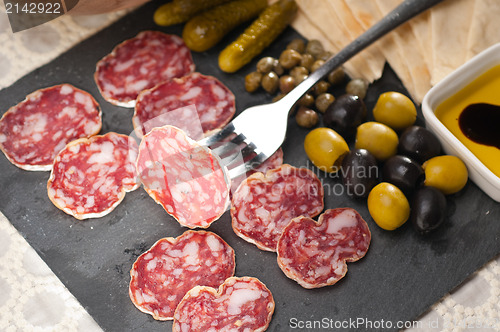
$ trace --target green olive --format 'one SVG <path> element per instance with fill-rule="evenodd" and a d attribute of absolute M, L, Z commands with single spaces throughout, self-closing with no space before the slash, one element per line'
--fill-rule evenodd
<path fill-rule="evenodd" d="M 300 63 L 302 57 L 300 53 L 292 49 L 287 49 L 282 52 L 279 58 L 279 62 L 284 69 L 286 70 L 290 69 L 294 67 Z"/>
<path fill-rule="evenodd" d="M 323 93 L 316 97 L 315 105 L 318 111 L 322 113 L 324 113 L 329 106 L 334 102 L 335 98 L 332 94 L 328 93 Z"/>
<path fill-rule="evenodd" d="M 355 146 L 358 149 L 365 149 L 372 153 L 378 161 L 384 161 L 393 156 L 397 153 L 398 141 L 398 137 L 395 131 L 386 125 L 376 122 L 366 122 L 357 127 Z"/>
<path fill-rule="evenodd" d="M 308 41 L 305 52 L 306 53 L 313 55 L 315 58 L 319 58 L 321 54 L 323 54 L 325 50 L 322 44 L 319 40 L 313 39 Z"/>
<path fill-rule="evenodd" d="M 330 173 L 334 173 L 340 170 L 343 159 L 349 152 L 349 147 L 343 138 L 333 130 L 329 128 L 322 127 L 311 130 L 306 136 L 304 142 L 304 148 L 307 155 L 313 164 L 321 170 Z"/>
<path fill-rule="evenodd" d="M 417 113 L 416 107 L 410 98 L 401 93 L 393 91 L 381 93 L 373 110 L 374 119 L 379 122 L 383 123 L 396 130 L 402 130 L 413 125 L 416 121 Z"/>
<path fill-rule="evenodd" d="M 404 224 L 408 219 L 410 215 L 410 206 L 408 200 L 400 189 L 390 183 L 382 182 L 374 187 L 369 193 L 367 203 L 369 212 L 376 224 L 384 230 L 393 230 L 398 228 Z"/>
<path fill-rule="evenodd" d="M 275 58 L 271 57 L 262 57 L 257 63 L 256 67 L 258 72 L 265 74 L 266 74 L 274 69 L 274 67 L 277 61 Z"/>
<path fill-rule="evenodd" d="M 306 44 L 304 40 L 302 39 L 300 39 L 296 38 L 298 39 L 293 39 L 286 47 L 286 49 L 292 49 L 300 53 L 304 53 L 306 46 Z"/>
<path fill-rule="evenodd" d="M 305 95 L 301 97 L 298 101 L 298 105 L 307 107 L 311 107 L 314 105 L 315 101 L 314 97 L 311 94 L 307 93 Z"/>
<path fill-rule="evenodd" d="M 446 155 L 431 158 L 424 163 L 422 167 L 423 167 L 425 174 L 425 178 L 424 185 L 434 187 L 439 190 L 444 194 L 447 195 L 455 193 L 459 191 L 466 185 L 468 177 L 468 171 L 463 161 L 456 156 Z"/>
<path fill-rule="evenodd" d="M 279 78 L 279 89 L 281 93 L 286 94 L 292 90 L 295 86 L 295 80 L 292 76 L 288 75 L 284 75 Z"/>
<path fill-rule="evenodd" d="M 314 85 L 313 90 L 315 95 L 318 96 L 328 91 L 330 87 L 330 83 L 329 83 L 326 81 L 320 81 Z"/>
<path fill-rule="evenodd" d="M 327 77 L 329 83 L 333 85 L 335 85 L 339 84 L 343 82 L 345 78 L 345 73 L 343 68 L 341 67 L 338 68 L 330 72 Z"/>
<path fill-rule="evenodd" d="M 367 91 L 368 87 L 368 83 L 366 80 L 359 78 L 355 78 L 348 82 L 346 86 L 346 93 L 358 96 L 362 99 L 365 98 Z"/>
<path fill-rule="evenodd" d="M 274 94 L 277 90 L 279 85 L 279 78 L 277 74 L 272 71 L 263 76 L 262 79 L 261 84 L 263 89 L 270 94 Z"/>
<path fill-rule="evenodd" d="M 304 67 L 310 71 L 311 71 L 313 65 L 316 60 L 315 59 L 313 55 L 309 54 L 306 53 L 302 55 L 302 60 L 301 58 L 300 66 Z"/>
<path fill-rule="evenodd" d="M 258 72 L 254 71 L 256 72 L 252 72 L 245 76 L 245 88 L 247 92 L 253 92 L 257 90 L 261 85 L 262 75 L 263 77 L 262 73 Z"/>
<path fill-rule="evenodd" d="M 301 106 L 298 110 L 295 116 L 296 121 L 299 126 L 306 128 L 312 128 L 318 123 L 319 119 L 318 115 L 314 110 Z"/>

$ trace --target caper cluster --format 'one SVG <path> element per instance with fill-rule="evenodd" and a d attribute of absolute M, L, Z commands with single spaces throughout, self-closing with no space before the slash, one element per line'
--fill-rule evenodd
<path fill-rule="evenodd" d="M 294 39 L 287 45 L 285 50 L 280 55 L 278 59 L 269 56 L 261 58 L 257 63 L 255 71 L 248 74 L 245 78 L 245 88 L 249 93 L 261 89 L 274 96 L 273 101 L 277 101 L 289 92 L 312 72 L 318 69 L 326 60 L 332 56 L 331 52 L 325 50 L 321 42 L 317 40 Z M 342 84 L 346 78 L 343 68 L 339 67 L 328 74 L 325 80 L 320 81 L 297 102 L 298 108 L 295 117 L 298 125 L 307 128 L 313 127 L 319 122 L 318 112 L 324 113 L 336 98 L 330 91 L 331 86 Z M 364 79 L 351 79 L 346 86 L 346 92 L 364 98 L 369 84 Z"/>

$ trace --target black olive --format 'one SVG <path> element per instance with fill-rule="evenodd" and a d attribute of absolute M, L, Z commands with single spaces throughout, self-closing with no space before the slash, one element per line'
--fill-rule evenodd
<path fill-rule="evenodd" d="M 431 132 L 425 128 L 420 126 L 411 126 L 402 133 L 399 142 L 398 149 L 398 153 L 404 155 L 408 156 L 417 161 L 422 163 L 431 158 L 441 154 L 441 145 L 437 137 Z"/>
<path fill-rule="evenodd" d="M 324 122 L 326 126 L 336 131 L 347 139 L 353 138 L 356 132 L 356 128 L 365 120 L 367 112 L 366 106 L 363 100 L 357 96 L 348 94 L 344 94 L 339 97 L 329 106 L 324 115 Z"/>
<path fill-rule="evenodd" d="M 408 157 L 400 155 L 395 155 L 386 161 L 382 169 L 382 177 L 383 181 L 391 183 L 400 189 L 408 197 L 424 179 L 424 172 L 420 164 Z"/>
<path fill-rule="evenodd" d="M 344 158 L 342 162 L 342 168 L 341 172 L 343 177 L 343 183 L 346 189 L 346 193 L 350 196 L 359 198 L 366 197 L 374 186 L 378 183 L 378 173 L 379 171 L 376 158 L 367 150 L 363 149 L 353 149 Z"/>
<path fill-rule="evenodd" d="M 447 205 L 445 196 L 437 189 L 433 187 L 424 186 L 417 191 L 414 196 L 411 203 L 411 210 L 410 219 L 415 229 L 421 234 L 427 234 L 439 227 L 445 220 L 446 212 L 446 205 Z"/>

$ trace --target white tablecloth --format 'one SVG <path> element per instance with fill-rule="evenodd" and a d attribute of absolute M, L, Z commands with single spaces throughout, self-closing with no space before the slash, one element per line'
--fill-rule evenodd
<path fill-rule="evenodd" d="M 0 212 L 0 331 L 100 331 L 100 328 L 36 253 Z M 4 7 L 0 5 L 0 89 L 5 88 L 30 71 L 50 61 L 73 45 L 121 17 L 125 12 L 88 16 L 72 17 L 67 15 L 45 24 L 22 32 L 12 34 Z M 474 274 L 467 282 L 437 303 L 418 322 L 414 322 L 415 328 L 409 331 L 474 331 L 479 332 L 500 331 L 500 256 Z"/>

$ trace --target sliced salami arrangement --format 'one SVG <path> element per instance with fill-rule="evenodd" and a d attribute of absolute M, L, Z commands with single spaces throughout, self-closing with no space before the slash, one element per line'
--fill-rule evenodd
<path fill-rule="evenodd" d="M 137 99 L 133 121 L 138 136 L 145 134 L 155 127 L 166 125 L 173 125 L 182 129 L 193 139 L 197 140 L 207 134 L 223 127 L 231 120 L 235 113 L 235 98 L 233 93 L 222 83 L 218 79 L 198 73 L 194 73 L 183 77 L 164 82 L 151 89 L 142 92 Z"/>
<path fill-rule="evenodd" d="M 182 225 L 191 228 L 207 228 L 224 213 L 229 203 L 229 193 L 230 183 L 226 169 L 222 166 L 218 157 L 212 154 L 209 149 L 200 145 L 191 139 L 181 130 L 171 125 L 155 128 L 145 135 L 140 144 L 137 165 L 138 173 L 147 193 Z"/>
<path fill-rule="evenodd" d="M 278 168 L 269 170 L 266 174 L 259 172 L 254 173 L 244 180 L 233 195 L 231 210 L 232 226 L 235 233 L 245 240 L 256 245 L 259 249 L 275 252 L 277 243 L 283 229 L 293 218 L 303 215 L 309 217 L 314 217 L 322 211 L 324 206 L 323 200 L 324 192 L 321 182 L 313 172 L 304 168 L 298 168 L 284 164 Z"/>
<path fill-rule="evenodd" d="M 126 193 L 139 187 L 135 166 L 138 148 L 136 142 L 127 136 L 111 132 L 104 135 L 96 136 L 87 139 L 83 138 L 70 143 L 56 156 L 47 186 L 49 199 L 53 202 L 55 206 L 78 219 L 96 218 L 101 217 L 111 212 L 123 199 Z"/>
<path fill-rule="evenodd" d="M 132 301 L 137 308 L 143 312 L 150 314 L 157 320 L 171 320 L 174 316 L 174 312 L 184 295 L 195 286 L 219 287 L 226 279 L 233 276 L 235 268 L 235 257 L 233 249 L 217 235 L 211 232 L 190 230 L 175 238 L 163 238 L 158 241 L 138 258 L 130 271 L 131 279 L 129 287 L 129 294 Z"/>
<path fill-rule="evenodd" d="M 98 62 L 94 78 L 103 98 L 112 104 L 125 107 L 134 107 L 137 96 L 143 90 L 151 88 L 162 82 L 187 75 L 194 71 L 195 67 L 190 51 L 180 37 L 163 33 L 158 31 L 143 31 L 135 37 L 125 41 L 114 48 L 112 52 Z"/>
<path fill-rule="evenodd" d="M 304 288 L 317 288 L 335 284 L 347 273 L 347 262 L 354 262 L 365 256 L 371 241 L 371 234 L 367 224 L 356 210 L 349 208 L 339 208 L 326 210 L 319 218 L 318 222 L 303 216 L 293 219 L 284 229 L 277 246 L 278 264 L 286 276 L 296 281 Z"/>
<path fill-rule="evenodd" d="M 36 171 L 51 171 L 55 156 L 70 142 L 76 139 L 89 137 L 97 134 L 102 129 L 101 112 L 98 104 L 90 94 L 69 84 L 62 84 L 35 91 L 27 96 L 25 100 L 10 108 L 2 117 L 0 121 L 0 148 L 11 163 L 25 170 Z"/>
<path fill-rule="evenodd" d="M 269 289 L 258 279 L 249 277 L 230 277 L 218 289 L 202 286 L 195 287 L 186 294 L 175 311 L 173 326 L 173 332 L 193 331 L 265 331 L 270 323 L 275 307 L 275 302 Z"/>

